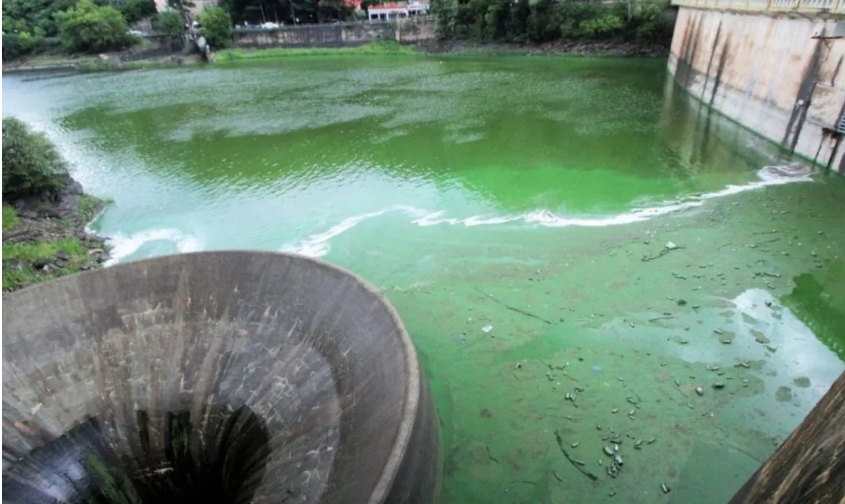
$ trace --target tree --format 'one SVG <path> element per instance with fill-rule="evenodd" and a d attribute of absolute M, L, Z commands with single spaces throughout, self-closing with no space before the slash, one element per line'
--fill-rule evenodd
<path fill-rule="evenodd" d="M 155 15 L 157 11 L 154 0 L 127 0 L 126 2 L 118 6 L 119 11 L 122 13 L 128 24 L 133 24 L 145 18 Z"/>
<path fill-rule="evenodd" d="M 2 120 L 2 197 L 5 202 L 25 197 L 46 194 L 55 196 L 66 182 L 68 177 L 67 164 L 55 146 L 43 133 L 31 131 L 28 126 L 17 118 L 9 117 Z"/>
<path fill-rule="evenodd" d="M 115 8 L 106 6 L 102 7 L 98 6 L 91 0 L 80 0 L 74 7 L 55 15 L 60 27 L 60 37 L 64 46 L 71 51 L 97 52 L 102 51 L 120 49 L 131 44 L 134 38 L 129 34 L 126 21 L 120 12 Z"/>
<path fill-rule="evenodd" d="M 225 47 L 232 38 L 232 24 L 230 16 L 223 8 L 218 7 L 214 7 L 203 10 L 199 15 L 199 22 L 201 26 L 201 33 L 211 47 L 218 48 Z"/>
<path fill-rule="evenodd" d="M 179 13 L 175 11 L 165 11 L 157 14 L 152 21 L 152 28 L 167 35 L 172 40 L 176 40 L 181 38 L 185 31 L 183 20 Z"/>

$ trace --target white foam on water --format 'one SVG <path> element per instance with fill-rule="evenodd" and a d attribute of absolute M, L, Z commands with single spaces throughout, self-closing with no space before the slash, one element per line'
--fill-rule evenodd
<path fill-rule="evenodd" d="M 166 241 L 174 243 L 179 254 L 198 251 L 202 249 L 202 245 L 196 237 L 184 234 L 179 230 L 170 228 L 146 230 L 129 235 L 117 234 L 105 237 L 111 249 L 109 258 L 103 266 L 110 266 L 115 264 L 139 250 L 144 244 L 157 241 Z"/>
<path fill-rule="evenodd" d="M 386 209 L 378 211 L 350 217 L 343 220 L 323 233 L 312 235 L 295 244 L 286 245 L 280 249 L 283 252 L 287 252 L 312 257 L 320 257 L 326 255 L 329 249 L 328 242 L 336 236 L 354 227 L 363 221 L 386 214 L 391 209 Z"/>
<path fill-rule="evenodd" d="M 321 257 L 329 253 L 329 240 L 365 221 L 395 211 L 400 211 L 414 218 L 411 222 L 416 225 L 426 227 L 445 224 L 472 227 L 486 225 L 498 225 L 520 221 L 546 227 L 566 227 L 570 226 L 597 227 L 631 224 L 687 209 L 699 207 L 709 200 L 760 189 L 770 186 L 812 181 L 813 168 L 795 162 L 789 165 L 767 166 L 756 172 L 760 180 L 740 185 L 730 185 L 718 191 L 666 202 L 656 206 L 631 210 L 620 214 L 603 217 L 574 217 L 560 216 L 548 210 L 541 209 L 521 214 L 489 217 L 473 216 L 463 218 L 445 217 L 445 211 L 429 211 L 410 206 L 400 205 L 392 206 L 381 210 L 347 218 L 323 233 L 312 235 L 296 243 L 285 245 L 280 251 L 295 253 L 312 257 Z"/>

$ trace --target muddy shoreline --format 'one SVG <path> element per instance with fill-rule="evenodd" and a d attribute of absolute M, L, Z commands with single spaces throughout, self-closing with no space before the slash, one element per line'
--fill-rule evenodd
<path fill-rule="evenodd" d="M 593 57 L 603 56 L 620 57 L 667 57 L 670 51 L 669 47 L 654 44 L 646 45 L 626 42 L 590 41 L 558 41 L 541 44 L 512 44 L 490 43 L 477 43 L 462 41 L 429 41 L 416 44 L 415 49 L 421 52 L 433 54 L 461 54 L 516 55 L 534 56 L 541 55 L 567 55 Z"/>

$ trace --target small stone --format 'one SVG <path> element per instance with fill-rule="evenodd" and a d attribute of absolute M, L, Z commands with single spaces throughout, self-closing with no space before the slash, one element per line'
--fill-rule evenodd
<path fill-rule="evenodd" d="M 683 299 L 678 299 L 677 302 L 678 306 L 685 306 L 687 303 L 687 301 Z"/>
<path fill-rule="evenodd" d="M 664 494 L 667 494 L 672 490 L 664 483 L 661 484 L 661 489 Z"/>
<path fill-rule="evenodd" d="M 612 456 L 614 453 L 613 449 L 609 446 L 605 446 L 603 449 L 604 453 L 609 456 Z"/>
<path fill-rule="evenodd" d="M 720 382 L 716 382 L 711 386 L 715 389 L 723 389 L 725 386 L 725 384 Z"/>
<path fill-rule="evenodd" d="M 696 387 L 695 391 L 699 396 L 703 396 L 704 395 L 704 391 L 702 387 Z"/>
<path fill-rule="evenodd" d="M 767 350 L 771 351 L 772 352 L 776 352 L 777 350 L 777 346 L 772 344 L 766 346 Z"/>
<path fill-rule="evenodd" d="M 617 454 L 618 455 L 615 455 L 614 459 L 613 459 L 616 464 L 616 465 L 621 466 L 623 465 L 623 460 L 621 456 Z"/>

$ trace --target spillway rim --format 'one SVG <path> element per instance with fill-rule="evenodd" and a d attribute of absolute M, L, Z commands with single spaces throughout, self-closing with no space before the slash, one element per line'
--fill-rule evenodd
<path fill-rule="evenodd" d="M 384 501 L 390 490 L 403 459 L 413 430 L 419 405 L 420 377 L 418 355 L 409 335 L 397 311 L 382 292 L 360 276 L 344 268 L 315 258 L 293 253 L 234 249 L 191 252 L 153 257 L 124 263 L 120 263 L 100 269 L 84 271 L 42 283 L 32 285 L 3 295 L 4 299 L 28 295 L 37 295 L 37 291 L 51 288 L 51 286 L 75 282 L 79 278 L 99 275 L 109 270 L 116 269 L 142 268 L 148 264 L 188 260 L 192 257 L 227 256 L 238 256 L 243 255 L 268 258 L 274 257 L 290 259 L 303 262 L 350 277 L 381 302 L 388 312 L 398 330 L 404 353 L 407 379 L 406 383 L 402 416 L 397 434 L 382 472 L 370 496 L 369 504 L 379 504 Z"/>

